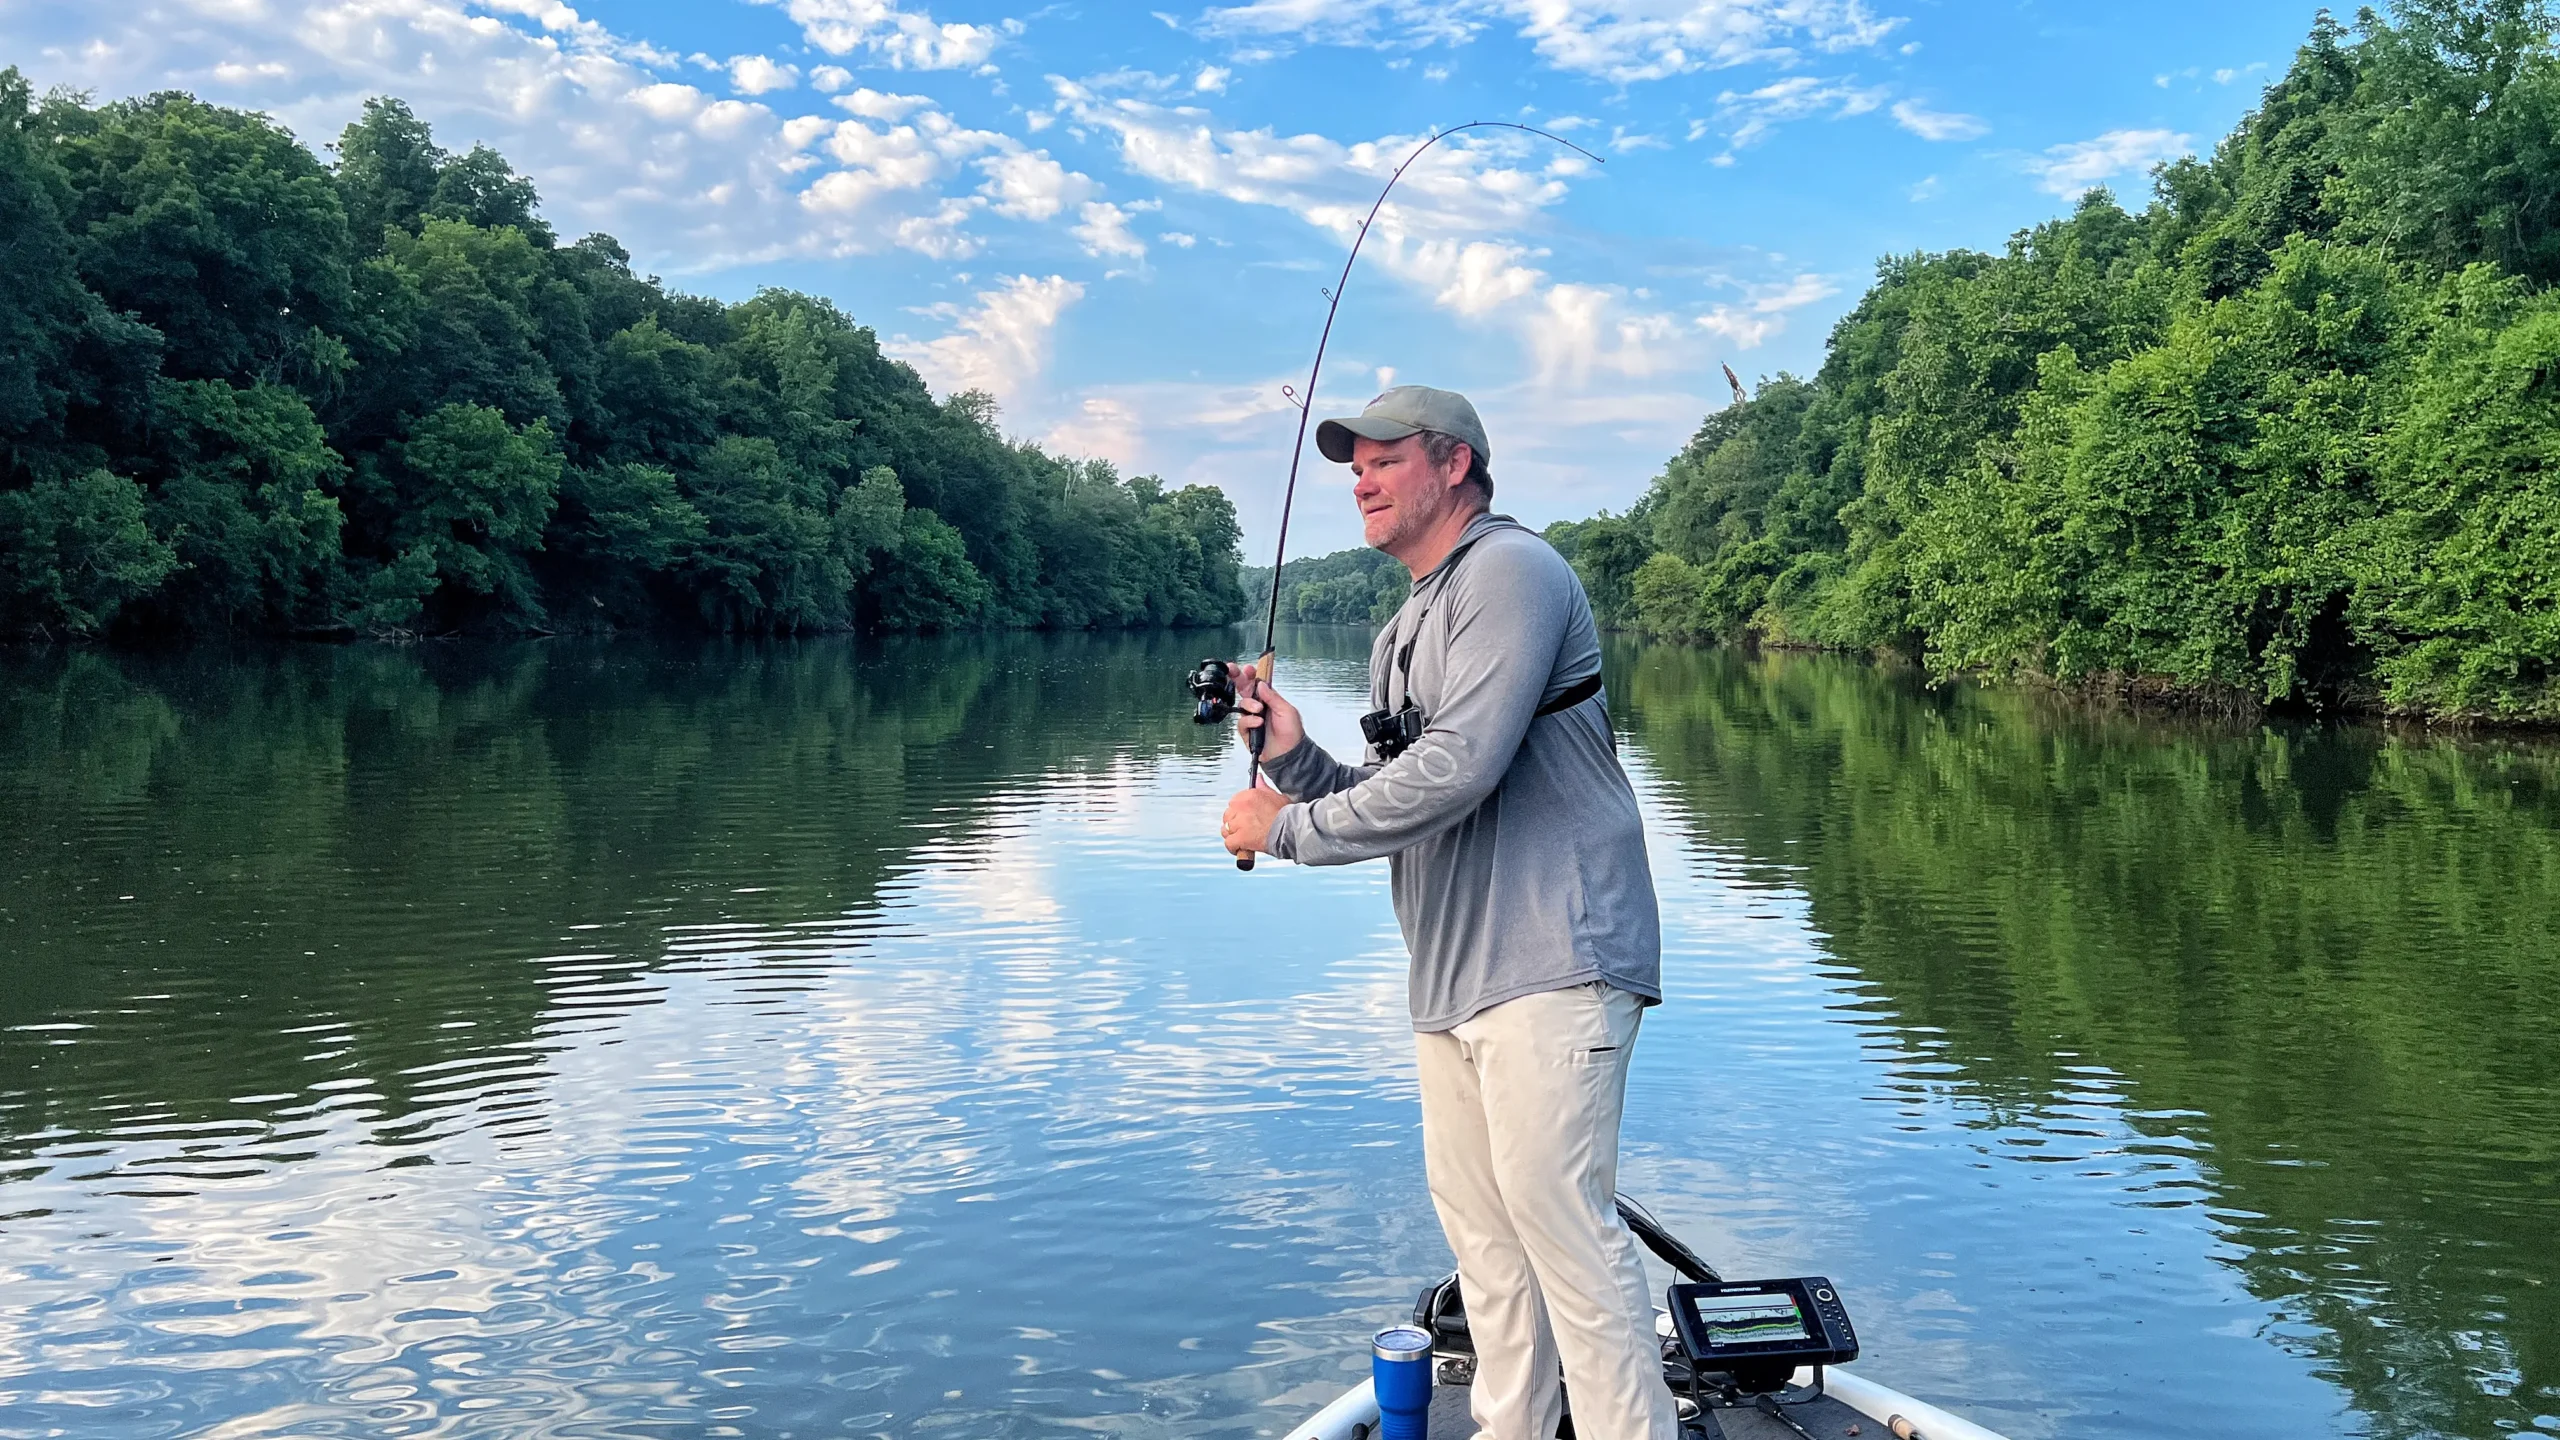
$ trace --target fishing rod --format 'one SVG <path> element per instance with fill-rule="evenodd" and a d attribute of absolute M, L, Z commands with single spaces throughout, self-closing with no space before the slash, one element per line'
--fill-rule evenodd
<path fill-rule="evenodd" d="M 1408 169 L 1437 144 L 1452 135 L 1479 128 L 1505 128 L 1540 136 L 1604 166 L 1606 160 L 1560 135 L 1520 122 L 1475 120 L 1434 132 L 1396 167 L 1362 221 L 1335 286 L 1323 292 L 1330 302 L 1303 393 L 1284 385 L 1281 392 L 1290 398 L 1299 415 L 1280 517 L 1263 647 L 1253 667 L 1258 682 L 1272 679 L 1276 655 L 1276 627 L 1289 524 L 1312 404 L 1331 332 L 1356 259 L 1384 203 Z M 1204 661 L 1194 673 L 1190 684 L 1200 703 L 1194 718 L 1205 724 L 1223 718 L 1234 705 L 1233 687 L 1223 662 Z M 1247 732 L 1248 790 L 1263 782 L 1260 761 L 1266 727 L 1256 727 Z M 1255 856 L 1249 851 L 1236 857 L 1238 870 L 1253 870 Z M 1223 705 L 1215 692 L 1224 689 Z"/>

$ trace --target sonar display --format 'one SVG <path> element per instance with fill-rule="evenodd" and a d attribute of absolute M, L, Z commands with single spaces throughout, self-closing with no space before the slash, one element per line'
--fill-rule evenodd
<path fill-rule="evenodd" d="M 1756 1345 L 1809 1339 L 1802 1314 L 1794 1300 L 1784 1293 L 1761 1293 L 1754 1294 L 1700 1295 L 1693 1300 L 1710 1346 Z"/>

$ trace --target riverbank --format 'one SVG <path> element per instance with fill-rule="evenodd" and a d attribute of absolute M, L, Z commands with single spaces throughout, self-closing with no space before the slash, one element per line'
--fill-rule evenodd
<path fill-rule="evenodd" d="M 1173 486 L 1005 437 L 986 393 L 934 396 L 914 369 L 884 353 L 876 334 L 824 298 L 771 288 L 737 304 L 671 290 L 604 233 L 567 242 L 543 219 L 534 185 L 486 147 L 452 155 L 400 100 L 371 99 L 323 160 L 274 118 L 170 92 L 95 106 L 64 92 L 39 100 L 13 67 L 0 72 L 0 193 L 10 194 L 12 284 L 0 303 L 16 388 L 0 419 L 0 637 L 73 635 L 134 644 L 237 635 L 531 633 L 647 628 L 754 634 L 1222 624 L 1242 616 L 1236 512 L 1214 485 Z"/>
<path fill-rule="evenodd" d="M 2560 390 L 2545 382 L 2560 361 L 2560 212 L 2534 198 L 2560 192 L 2560 164 L 2539 138 L 2560 127 L 2560 52 L 2539 6 L 2493 20 L 2466 7 L 2411 7 L 2346 28 L 2323 17 L 2262 103 L 2205 158 L 2164 165 L 2138 211 L 2095 189 L 2068 215 L 2011 236 L 2003 248 L 1888 257 L 1810 379 L 1779 374 L 1710 416 L 1630 513 L 1550 526 L 1607 623 L 1669 638 L 1762 638 L 1914 655 L 1936 675 L 2036 675 L 2175 705 L 2347 708 L 2433 725 L 2560 724 Z"/>

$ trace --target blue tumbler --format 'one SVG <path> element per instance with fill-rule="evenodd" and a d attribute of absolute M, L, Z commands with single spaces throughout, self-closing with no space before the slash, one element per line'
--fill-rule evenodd
<path fill-rule="evenodd" d="M 1428 1331 L 1412 1325 L 1401 1325 L 1378 1331 L 1373 1338 L 1373 1386 L 1380 1412 L 1378 1440 L 1427 1440 L 1432 1378 L 1432 1337 Z"/>

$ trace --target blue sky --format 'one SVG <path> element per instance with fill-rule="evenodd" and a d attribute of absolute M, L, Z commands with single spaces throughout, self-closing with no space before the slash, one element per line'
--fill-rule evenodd
<path fill-rule="evenodd" d="M 369 94 L 406 97 L 451 148 L 489 142 L 537 180 L 558 229 L 615 233 L 643 267 L 685 288 L 735 298 L 776 283 L 831 296 L 946 391 L 994 391 L 1011 432 L 1234 495 L 1256 558 L 1267 549 L 1295 418 L 1279 388 L 1302 380 L 1350 229 L 1395 162 L 1434 129 L 1481 117 L 1554 127 L 1607 159 L 1598 167 L 1532 137 L 1480 132 L 1442 144 L 1406 179 L 1354 277 L 1318 401 L 1319 414 L 1354 409 L 1391 379 L 1465 389 L 1486 415 L 1502 507 L 1535 524 L 1628 505 L 1727 390 L 1717 370 L 1806 372 L 1884 253 L 1998 244 L 2100 182 L 2139 199 L 2152 162 L 2214 143 L 2283 69 L 2315 11 L 2292 0 L 2166 0 L 2138 6 L 2027 0 L 1273 0 L 1213 6 L 954 0 L 236 0 L 0 1 L 0 61 L 104 99 L 170 88 L 272 113 L 315 146 L 331 140 Z M 1310 455 L 1293 554 L 1357 544 L 1345 474 Z"/>

